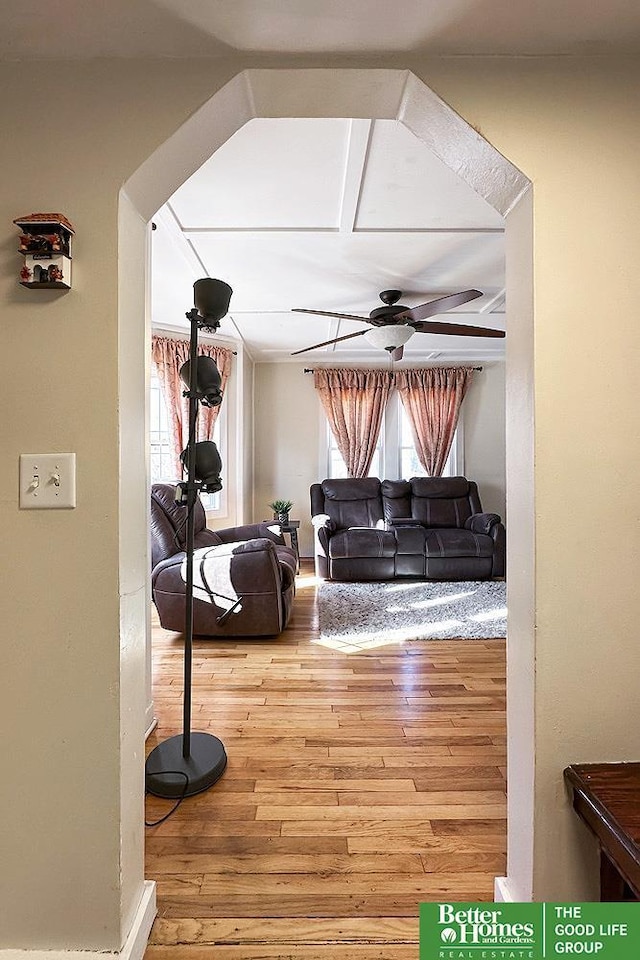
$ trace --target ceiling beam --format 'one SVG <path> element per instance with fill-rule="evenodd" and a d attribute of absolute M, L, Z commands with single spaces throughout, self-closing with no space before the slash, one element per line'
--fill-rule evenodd
<path fill-rule="evenodd" d="M 172 240 L 186 260 L 192 273 L 195 278 L 210 276 L 209 271 L 192 242 L 185 234 L 181 227 L 178 217 L 169 200 L 155 217 L 155 220 L 162 224 L 169 234 Z M 234 319 L 232 313 L 228 313 L 228 319 L 238 339 L 243 345 L 249 357 L 253 359 L 250 349 L 240 329 Z"/>
<path fill-rule="evenodd" d="M 355 228 L 361 192 L 365 174 L 374 121 L 363 119 L 351 119 L 345 161 L 344 175 L 340 205 L 339 228 L 340 233 L 352 233 Z"/>
<path fill-rule="evenodd" d="M 500 289 L 497 293 L 489 299 L 487 303 L 480 307 L 478 311 L 480 313 L 488 313 L 501 314 L 505 313 L 504 307 L 506 295 L 506 288 Z M 494 311 L 494 307 L 503 307 L 503 310 L 495 309 Z"/>

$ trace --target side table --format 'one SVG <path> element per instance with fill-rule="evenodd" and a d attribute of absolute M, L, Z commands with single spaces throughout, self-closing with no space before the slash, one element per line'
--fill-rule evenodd
<path fill-rule="evenodd" d="M 295 553 L 296 559 L 296 573 L 299 572 L 299 549 L 297 531 L 300 525 L 301 520 L 296 520 L 290 519 L 287 524 L 280 524 L 280 529 L 283 534 L 287 533 L 290 537 L 291 546 Z"/>
<path fill-rule="evenodd" d="M 289 534 L 291 547 L 294 550 L 296 559 L 296 573 L 299 573 L 299 549 L 297 531 L 300 525 L 301 521 L 299 520 L 290 519 L 286 525 L 276 520 L 272 521 L 263 521 L 269 523 L 277 523 L 282 534 Z"/>

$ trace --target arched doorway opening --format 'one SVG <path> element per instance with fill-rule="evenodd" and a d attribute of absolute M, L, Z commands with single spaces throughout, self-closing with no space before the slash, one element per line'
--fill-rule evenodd
<path fill-rule="evenodd" d="M 138 319 L 146 312 L 147 224 L 159 207 L 239 128 L 255 117 L 347 117 L 397 120 L 402 123 L 505 218 L 508 292 L 507 389 L 507 483 L 508 505 L 509 662 L 509 707 L 509 882 L 497 884 L 498 897 L 525 900 L 531 897 L 533 814 L 533 674 L 534 652 L 533 599 L 533 401 L 532 218 L 530 184 L 526 177 L 412 73 L 399 70 L 299 70 L 247 70 L 223 87 L 146 160 L 121 190 L 119 218 L 119 348 L 121 480 L 120 540 L 121 598 L 121 632 L 148 630 L 146 608 L 128 603 L 126 586 L 128 579 L 147 575 L 147 483 L 145 463 L 146 395 L 144 371 L 148 371 L 149 325 L 144 330 Z M 123 782 L 139 792 L 141 757 L 134 751 L 122 754 Z M 142 845 L 142 825 L 136 825 L 134 809 L 125 812 Z"/>

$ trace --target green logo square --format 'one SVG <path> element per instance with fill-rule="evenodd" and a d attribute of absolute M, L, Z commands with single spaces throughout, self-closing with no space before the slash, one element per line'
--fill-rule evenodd
<path fill-rule="evenodd" d="M 599 960 L 635 960 L 640 957 L 640 902 L 612 903 L 551 904 L 545 903 L 426 903 L 420 905 L 420 960 L 541 960 L 569 958 L 573 960 L 593 957 Z"/>
<path fill-rule="evenodd" d="M 542 943 L 542 920 L 540 904 L 447 903 L 431 904 L 420 904 L 420 960 L 540 960 Z"/>

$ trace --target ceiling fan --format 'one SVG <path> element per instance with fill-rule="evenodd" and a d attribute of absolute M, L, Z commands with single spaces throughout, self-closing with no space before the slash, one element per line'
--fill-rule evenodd
<path fill-rule="evenodd" d="M 301 308 L 295 308 L 291 311 L 343 319 L 358 320 L 372 325 L 372 330 L 363 330 L 333 339 L 293 352 L 294 355 L 364 335 L 370 343 L 389 352 L 392 360 L 397 361 L 402 359 L 405 344 L 414 333 L 430 333 L 447 335 L 504 338 L 505 332 L 496 329 L 439 321 L 428 321 L 427 318 L 440 314 L 482 296 L 480 291 L 471 289 L 429 301 L 413 308 L 398 304 L 402 292 L 398 290 L 384 290 L 379 295 L 384 306 L 373 309 L 368 318 L 349 314 Z"/>

